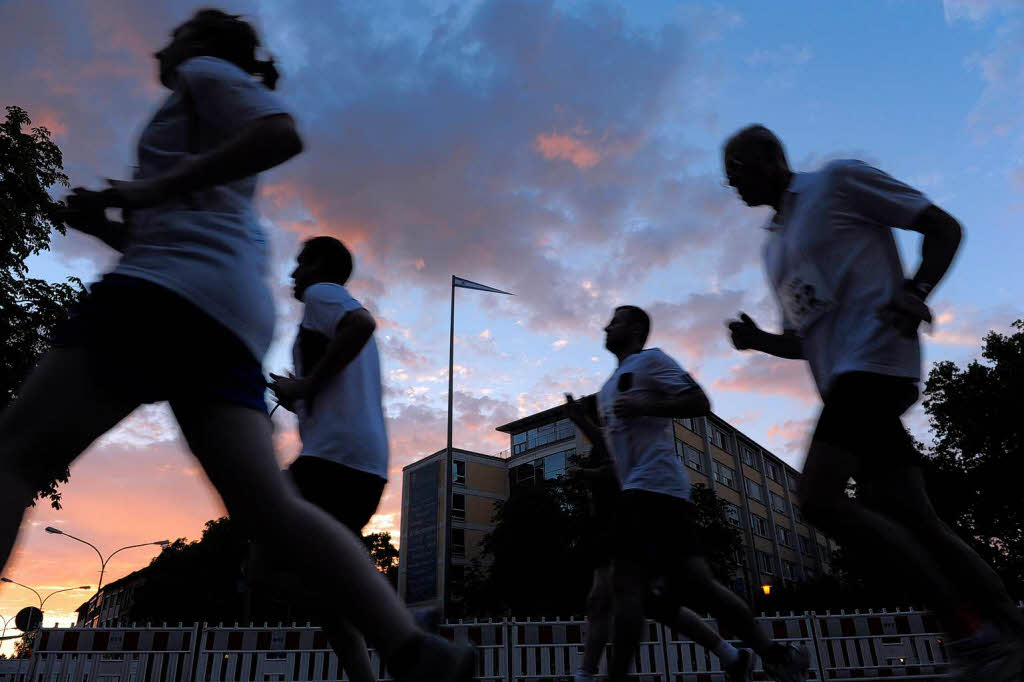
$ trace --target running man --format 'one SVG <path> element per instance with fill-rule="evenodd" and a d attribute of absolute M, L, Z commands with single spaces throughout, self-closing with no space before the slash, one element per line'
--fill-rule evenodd
<path fill-rule="evenodd" d="M 281 406 L 296 413 L 303 450 L 287 470 L 302 496 L 359 535 L 377 509 L 386 484 L 389 453 L 383 409 L 378 350 L 373 336 L 376 324 L 371 314 L 345 288 L 353 269 L 352 255 L 339 240 L 323 235 L 305 241 L 292 274 L 295 298 L 304 304 L 303 316 L 293 348 L 293 362 L 297 376 L 285 377 L 272 374 L 272 388 Z M 329 612 L 324 616 L 324 629 L 342 667 L 352 682 L 375 682 L 376 678 L 362 635 L 347 621 Z"/>
<path fill-rule="evenodd" d="M 613 535 L 615 499 L 619 491 L 613 465 L 608 456 L 603 436 L 595 426 L 600 420 L 597 413 L 596 396 L 587 396 L 578 401 L 566 393 L 566 414 L 591 440 L 592 448 L 585 466 L 575 470 L 577 476 L 587 483 L 590 490 L 590 519 L 587 542 L 595 566 L 592 587 L 587 599 L 587 629 L 581 666 L 575 675 L 575 682 L 592 682 L 599 671 L 600 660 L 608 642 L 612 624 L 613 589 L 611 544 Z M 731 682 L 748 682 L 751 678 L 754 662 L 751 650 L 735 648 L 689 609 L 666 603 L 660 592 L 649 589 L 646 605 L 648 615 L 716 654 Z"/>
<path fill-rule="evenodd" d="M 18 397 L 0 416 L 0 567 L 10 557 L 26 507 L 38 489 L 141 404 L 168 400 L 186 440 L 235 521 L 248 535 L 297 560 L 308 582 L 323 586 L 328 608 L 346 615 L 373 641 L 397 680 L 466 682 L 472 673 L 472 652 L 422 633 L 351 531 L 297 494 L 276 464 L 261 363 L 272 338 L 275 318 L 273 299 L 266 284 L 267 246 L 254 203 L 258 175 L 300 153 L 303 145 L 292 118 L 271 91 L 278 75 L 272 61 L 257 58 L 260 41 L 252 26 L 235 15 L 206 8 L 173 31 L 169 44 L 156 53 L 160 82 L 171 91 L 140 135 L 137 178 L 100 191 L 74 190 L 66 220 L 72 227 L 99 237 L 123 253 L 115 269 L 100 280 L 57 335 L 54 345 L 17 393 Z M 107 207 L 130 209 L 127 223 L 108 221 L 103 214 Z"/>
<path fill-rule="evenodd" d="M 782 311 L 782 334 L 767 333 L 745 314 L 728 323 L 733 345 L 739 350 L 755 350 L 782 358 L 807 360 L 824 404 L 808 451 L 798 495 L 806 518 L 850 549 L 885 558 L 883 567 L 910 566 L 908 587 L 920 590 L 954 639 L 950 649 L 963 678 L 994 682 L 1019 678 L 1024 660 L 1022 619 L 996 573 L 936 515 L 925 489 L 920 458 L 900 417 L 917 399 L 922 369 L 918 325 L 932 319 L 925 301 L 952 263 L 961 239 L 961 225 L 918 191 L 856 159 L 833 161 L 816 172 L 797 173 L 790 170 L 781 141 L 766 127 L 754 124 L 731 136 L 723 149 L 727 180 L 749 206 L 769 205 L 776 211 L 768 223 L 763 255 L 768 277 Z M 891 227 L 910 229 L 923 235 L 920 267 L 906 280 Z M 850 477 L 865 494 L 858 500 L 844 494 Z"/>
<path fill-rule="evenodd" d="M 650 317 L 636 306 L 619 306 L 606 329 L 605 347 L 618 358 L 618 367 L 598 393 L 598 411 L 603 424 L 603 433 L 621 488 L 616 501 L 613 540 L 613 651 L 608 674 L 613 682 L 625 680 L 642 633 L 645 601 L 653 578 L 664 577 L 663 604 L 688 604 L 711 614 L 761 656 L 766 672 L 780 682 L 805 681 L 810 659 L 805 648 L 774 643 L 757 624 L 746 602 L 716 581 L 700 550 L 691 504 L 689 479 L 675 450 L 673 419 L 707 415 L 711 406 L 701 387 L 671 358 L 658 348 L 644 349 L 650 330 Z M 585 431 L 593 442 L 599 435 L 595 425 Z"/>

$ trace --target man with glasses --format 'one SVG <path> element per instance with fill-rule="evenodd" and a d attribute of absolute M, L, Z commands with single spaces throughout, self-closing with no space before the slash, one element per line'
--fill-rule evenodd
<path fill-rule="evenodd" d="M 936 515 L 925 489 L 920 457 L 900 417 L 917 400 L 921 371 L 919 324 L 932 321 L 926 298 L 951 265 L 962 237 L 959 223 L 916 190 L 861 161 L 835 160 L 816 172 L 796 173 L 790 169 L 780 140 L 766 127 L 754 124 L 734 134 L 723 147 L 727 180 L 748 206 L 770 205 L 776 212 L 768 223 L 763 255 L 768 276 L 782 313 L 782 334 L 766 333 L 746 313 L 728 323 L 733 345 L 739 350 L 756 350 L 782 358 L 807 360 L 824 404 L 808 452 L 798 494 L 805 518 L 849 549 L 885 558 L 884 567 L 907 567 L 907 587 L 916 586 L 935 609 L 954 641 L 950 647 L 960 678 L 999 681 L 1019 678 L 1024 661 L 1020 639 L 1024 623 L 996 573 Z M 921 262 L 914 276 L 906 280 L 891 227 L 907 228 L 923 234 Z M 858 498 L 850 498 L 845 491 L 850 477 L 858 482 Z"/>

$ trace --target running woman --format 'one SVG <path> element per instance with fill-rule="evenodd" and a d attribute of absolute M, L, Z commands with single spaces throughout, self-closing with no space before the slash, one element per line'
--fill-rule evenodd
<path fill-rule="evenodd" d="M 253 206 L 258 174 L 298 154 L 303 146 L 291 117 L 270 90 L 278 78 L 273 62 L 257 58 L 258 36 L 246 21 L 218 10 L 201 10 L 174 31 L 169 44 L 156 53 L 160 82 L 171 90 L 138 140 L 138 176 L 97 192 L 78 189 L 71 198 L 70 226 L 98 235 L 123 253 L 115 269 L 98 282 L 58 335 L 55 349 L 47 354 L 19 391 L 18 399 L 0 416 L 0 567 L 9 558 L 26 508 L 41 485 L 66 468 L 89 445 L 142 404 L 168 400 L 186 440 L 232 516 L 248 534 L 277 551 L 295 557 L 310 582 L 326 586 L 330 608 L 345 614 L 375 643 L 397 680 L 467 680 L 472 672 L 472 652 L 422 634 L 352 532 L 297 494 L 276 465 L 266 407 L 261 362 L 273 334 L 274 306 L 266 282 L 268 249 Z M 106 221 L 106 207 L 130 209 L 126 223 Z"/>
<path fill-rule="evenodd" d="M 574 471 L 590 488 L 590 522 L 588 526 L 587 543 L 595 566 L 592 586 L 587 599 L 587 628 L 581 665 L 575 676 L 575 682 L 593 682 L 599 670 L 600 660 L 608 642 L 612 626 L 613 589 L 611 544 L 613 536 L 615 499 L 620 489 L 600 430 L 596 425 L 600 420 L 597 413 L 596 396 L 586 396 L 578 401 L 566 393 L 566 415 L 586 434 L 592 446 L 585 466 Z M 666 602 L 660 591 L 649 588 L 646 605 L 647 615 L 692 639 L 718 657 L 731 682 L 748 682 L 751 678 L 754 661 L 751 650 L 735 648 L 692 611 Z"/>
<path fill-rule="evenodd" d="M 959 223 L 915 189 L 858 160 L 837 160 L 814 172 L 792 172 L 780 140 L 762 125 L 751 125 L 728 138 L 723 150 L 725 174 L 746 205 L 769 205 L 776 211 L 765 227 L 764 264 L 782 312 L 782 334 L 766 333 L 745 313 L 728 324 L 734 347 L 808 362 L 823 403 L 804 466 L 798 497 L 807 519 L 849 549 L 880 557 L 879 570 L 891 573 L 895 567 L 911 567 L 908 588 L 917 589 L 936 610 L 953 641 L 950 648 L 962 678 L 995 681 L 1018 679 L 1024 665 L 1021 617 L 997 574 L 937 516 L 924 486 L 921 459 L 900 417 L 917 399 L 922 367 L 918 326 L 932 318 L 925 300 L 949 269 L 962 237 Z M 893 226 L 922 233 L 921 262 L 914 276 L 906 279 L 892 231 Z M 864 494 L 855 500 L 844 493 L 851 477 Z"/>
<path fill-rule="evenodd" d="M 657 348 L 644 349 L 650 330 L 650 317 L 637 306 L 619 306 L 606 329 L 605 347 L 618 358 L 618 367 L 598 393 L 598 411 L 603 424 L 604 439 L 611 454 L 620 486 L 615 511 L 613 544 L 613 651 L 608 674 L 613 682 L 625 680 L 643 629 L 644 603 L 653 578 L 664 577 L 663 604 L 688 604 L 709 612 L 760 655 L 767 673 L 780 682 L 799 682 L 806 679 L 810 658 L 804 648 L 774 643 L 757 624 L 748 605 L 733 592 L 716 581 L 700 550 L 690 495 L 690 481 L 675 449 L 673 419 L 704 416 L 710 412 L 710 402 L 701 387 L 669 356 Z"/>

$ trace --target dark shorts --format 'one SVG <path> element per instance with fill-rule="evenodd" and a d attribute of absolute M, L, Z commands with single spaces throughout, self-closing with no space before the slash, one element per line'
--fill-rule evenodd
<path fill-rule="evenodd" d="M 689 558 L 702 555 L 692 503 L 682 498 L 630 488 L 618 494 L 615 512 L 612 555 L 616 571 L 651 578 L 673 575 L 681 562 Z"/>
<path fill-rule="evenodd" d="M 312 456 L 301 456 L 290 465 L 288 471 L 303 497 L 328 513 L 358 535 L 376 512 L 387 481 L 373 474 L 354 469 L 332 461 Z"/>
<path fill-rule="evenodd" d="M 117 394 L 142 403 L 169 401 L 187 404 L 218 402 L 244 406 L 266 413 L 265 384 L 261 364 L 235 334 L 185 299 L 165 288 L 142 279 L 118 275 L 106 275 L 73 310 L 55 332 L 53 342 L 56 347 L 83 347 L 88 350 L 91 370 L 97 383 Z"/>
<path fill-rule="evenodd" d="M 918 400 L 919 393 L 917 383 L 913 379 L 866 372 L 849 372 L 835 379 L 827 395 L 814 432 L 812 442 L 825 443 L 854 453 L 864 461 L 874 464 L 894 464 L 919 465 L 922 459 L 902 423 L 901 415 Z"/>

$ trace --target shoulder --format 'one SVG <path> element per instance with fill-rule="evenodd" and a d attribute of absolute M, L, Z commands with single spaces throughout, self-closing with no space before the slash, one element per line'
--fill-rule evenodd
<path fill-rule="evenodd" d="M 338 284 L 325 282 L 321 282 L 312 285 L 307 288 L 303 297 L 303 301 L 306 305 L 323 303 L 328 304 L 333 303 L 358 304 L 358 300 L 354 299 L 345 287 Z"/>
<path fill-rule="evenodd" d="M 189 59 L 181 63 L 177 68 L 177 72 L 189 81 L 225 81 L 230 82 L 242 80 L 252 80 L 252 76 L 233 63 L 219 58 L 208 56 L 198 56 Z"/>
<path fill-rule="evenodd" d="M 685 372 L 678 362 L 659 348 L 649 348 L 640 353 L 640 361 L 643 365 L 652 369 L 669 369 L 681 372 Z"/>

